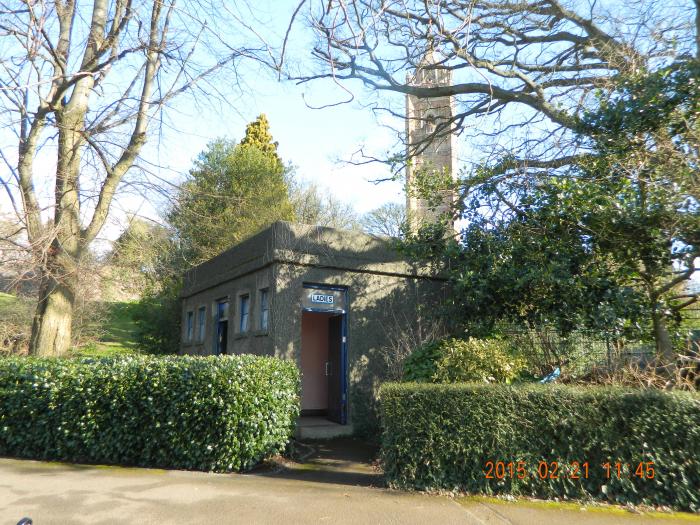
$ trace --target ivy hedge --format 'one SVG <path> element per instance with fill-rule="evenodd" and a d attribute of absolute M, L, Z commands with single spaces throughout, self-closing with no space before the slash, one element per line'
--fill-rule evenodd
<path fill-rule="evenodd" d="M 215 471 L 240 471 L 251 467 L 262 459 L 283 449 L 291 436 L 299 411 L 299 373 L 294 363 L 273 358 L 243 355 L 222 357 L 136 356 L 94 359 L 18 358 L 0 359 L 0 455 L 37 459 Z"/>
<path fill-rule="evenodd" d="M 500 385 L 395 383 L 383 385 L 380 391 L 380 411 L 383 425 L 382 458 L 385 474 L 390 485 L 399 488 L 456 490 L 482 494 L 506 494 L 565 499 L 595 499 L 621 504 L 642 504 L 671 507 L 681 510 L 700 511 L 700 396 L 693 393 L 594 387 L 581 388 L 546 385 L 516 386 Z"/>

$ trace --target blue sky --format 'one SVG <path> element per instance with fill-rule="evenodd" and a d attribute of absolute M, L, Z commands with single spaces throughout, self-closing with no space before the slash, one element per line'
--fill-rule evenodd
<path fill-rule="evenodd" d="M 401 182 L 383 182 L 375 185 L 372 181 L 390 176 L 389 168 L 383 164 L 352 165 L 348 162 L 361 147 L 373 153 L 384 153 L 397 147 L 397 134 L 386 126 L 402 130 L 404 123 L 399 119 L 378 121 L 371 110 L 360 105 L 371 96 L 359 85 L 349 86 L 356 98 L 354 102 L 320 109 L 313 108 L 348 99 L 348 93 L 331 81 L 317 81 L 312 84 L 298 85 L 289 81 L 280 82 L 270 69 L 248 62 L 240 70 L 240 77 L 244 90 L 227 104 L 193 104 L 191 100 L 183 98 L 175 103 L 162 134 L 147 147 L 144 156 L 161 167 L 160 175 L 174 182 L 185 175 L 196 155 L 214 138 L 223 137 L 239 140 L 243 137 L 246 124 L 262 113 L 267 114 L 273 137 L 279 144 L 279 153 L 283 160 L 296 166 L 297 177 L 317 183 L 342 201 L 351 203 L 359 213 L 364 213 L 386 202 L 404 202 L 403 188 Z M 281 43 L 291 15 L 298 2 L 286 0 L 266 0 L 254 4 L 259 26 L 266 28 L 265 39 L 274 44 Z M 291 66 L 309 65 L 311 47 L 311 33 L 303 21 L 303 9 L 290 35 L 287 57 Z M 115 210 L 115 219 L 123 218 L 125 212 L 137 211 L 146 215 L 153 214 L 152 199 L 130 197 L 121 201 Z M 396 102 L 402 103 L 403 97 L 395 95 Z"/>
<path fill-rule="evenodd" d="M 391 200 L 402 200 L 402 186 L 398 183 L 373 184 L 369 181 L 390 176 L 388 166 L 378 163 L 355 167 L 347 162 L 361 146 L 366 145 L 373 151 L 382 152 L 395 146 L 395 135 L 378 123 L 371 111 L 355 103 L 314 110 L 307 103 L 320 105 L 327 101 L 337 100 L 338 90 L 330 83 L 320 83 L 313 86 L 297 86 L 290 82 L 280 83 L 264 71 L 256 71 L 260 74 L 254 79 L 245 79 L 255 94 L 245 94 L 229 107 L 222 107 L 220 112 L 213 108 L 195 108 L 189 105 L 180 107 L 177 115 L 171 115 L 174 127 L 182 131 L 167 134 L 158 146 L 159 152 L 150 147 L 150 154 L 159 154 L 160 162 L 179 172 L 186 172 L 197 153 L 204 149 L 208 141 L 221 136 L 241 140 L 246 124 L 262 113 L 267 115 L 274 139 L 279 142 L 279 152 L 284 161 L 296 165 L 298 177 L 317 182 L 326 187 L 338 197 L 350 202 L 362 213 Z M 393 125 L 402 126 L 403 122 L 397 121 Z"/>
<path fill-rule="evenodd" d="M 280 82 L 271 70 L 252 62 L 242 62 L 238 68 L 239 77 L 217 77 L 217 89 L 229 97 L 226 103 L 193 98 L 187 95 L 174 99 L 165 116 L 165 126 L 154 130 L 138 161 L 168 183 L 176 184 L 184 178 L 197 154 L 204 150 L 208 142 L 218 137 L 240 140 L 244 134 L 246 124 L 263 112 L 268 116 L 273 137 L 279 144 L 279 153 L 283 160 L 294 165 L 299 178 L 317 183 L 342 201 L 350 203 L 361 214 L 390 201 L 404 202 L 403 189 L 399 182 L 387 182 L 377 185 L 370 181 L 390 176 L 388 166 L 378 163 L 355 167 L 347 163 L 353 153 L 363 146 L 373 153 L 383 152 L 396 147 L 396 134 L 378 123 L 371 110 L 361 107 L 359 102 L 318 109 L 310 108 L 347 99 L 347 93 L 330 81 L 298 86 L 291 82 Z M 127 217 L 135 213 L 155 219 L 168 202 L 156 193 L 143 193 L 143 188 L 131 185 L 114 201 L 110 220 L 100 236 L 102 241 L 115 239 L 126 224 Z M 276 47 L 281 43 L 296 2 L 288 0 L 260 0 L 254 4 L 255 13 L 240 12 L 235 13 L 252 26 L 265 28 L 264 39 Z M 46 205 L 53 199 L 53 176 L 41 177 L 41 173 L 55 174 L 55 148 L 50 145 L 35 160 L 36 190 Z M 300 16 L 291 34 L 288 49 L 289 64 L 310 65 L 311 33 Z M 16 156 L 16 139 L 7 128 L 0 133 L 2 150 L 11 158 Z M 237 41 L 253 46 L 255 38 L 251 33 L 229 24 L 229 29 L 242 35 Z M 11 208 L 4 192 L 0 196 L 0 214 L 8 212 Z M 356 85 L 358 101 L 366 101 L 369 94 Z M 400 118 L 387 123 L 399 129 L 404 126 Z M 239 82 L 243 89 L 235 88 Z"/>

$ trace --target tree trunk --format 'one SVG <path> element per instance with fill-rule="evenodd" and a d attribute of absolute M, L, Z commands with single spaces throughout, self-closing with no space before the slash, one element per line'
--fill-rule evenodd
<path fill-rule="evenodd" d="M 71 345 L 73 311 L 75 300 L 75 273 L 60 265 L 56 256 L 50 256 L 53 263 L 42 277 L 39 293 L 39 299 L 33 321 L 29 354 L 37 356 L 60 356 L 66 354 Z"/>
<path fill-rule="evenodd" d="M 30 354 L 40 356 L 59 356 L 67 353 L 71 343 L 71 332 L 76 285 L 76 276 L 79 266 L 80 255 L 86 244 L 81 236 L 79 185 L 78 180 L 80 171 L 81 149 L 85 144 L 83 133 L 89 91 L 94 84 L 92 78 L 88 76 L 78 81 L 68 102 L 54 112 L 58 129 L 58 144 L 53 231 L 53 238 L 47 254 L 46 264 L 42 271 L 39 299 L 33 323 L 30 345 Z"/>
<path fill-rule="evenodd" d="M 653 314 L 653 323 L 654 335 L 656 346 L 657 356 L 663 359 L 666 364 L 671 364 L 675 361 L 676 355 L 674 351 L 670 335 L 667 329 L 665 320 L 660 312 L 656 311 Z"/>

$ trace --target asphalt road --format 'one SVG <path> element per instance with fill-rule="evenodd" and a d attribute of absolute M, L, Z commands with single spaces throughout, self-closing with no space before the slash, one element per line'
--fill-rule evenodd
<path fill-rule="evenodd" d="M 395 491 L 355 483 L 356 477 L 342 478 L 343 465 L 338 463 L 328 468 L 338 471 L 331 477 L 314 477 L 308 469 L 297 472 L 292 468 L 282 475 L 274 472 L 241 475 L 79 465 L 0 459 L 0 525 L 14 525 L 24 516 L 32 517 L 35 525 L 136 523 L 143 524 L 271 524 L 279 525 L 324 523 L 335 524 L 496 524 L 536 524 L 547 523 L 627 525 L 690 523 L 688 519 L 683 520 L 651 518 L 630 514 L 617 514 L 586 511 L 532 508 L 528 505 L 458 500 L 445 497 Z"/>
<path fill-rule="evenodd" d="M 23 516 L 31 517 L 35 525 L 132 523 L 145 524 L 284 524 L 311 523 L 386 524 L 467 523 L 463 509 L 451 499 L 389 491 L 379 488 L 314 482 L 257 475 L 234 475 L 108 467 L 91 467 L 1 459 L 0 467 L 0 523 L 13 525 Z"/>

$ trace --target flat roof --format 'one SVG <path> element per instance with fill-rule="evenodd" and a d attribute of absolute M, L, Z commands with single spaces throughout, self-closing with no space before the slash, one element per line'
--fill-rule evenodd
<path fill-rule="evenodd" d="M 374 236 L 361 232 L 279 221 L 211 259 L 185 272 L 181 297 L 188 297 L 206 289 L 258 270 L 276 262 L 357 272 L 390 275 L 409 278 L 434 278 L 426 271 L 418 267 L 397 251 L 391 239 Z"/>

